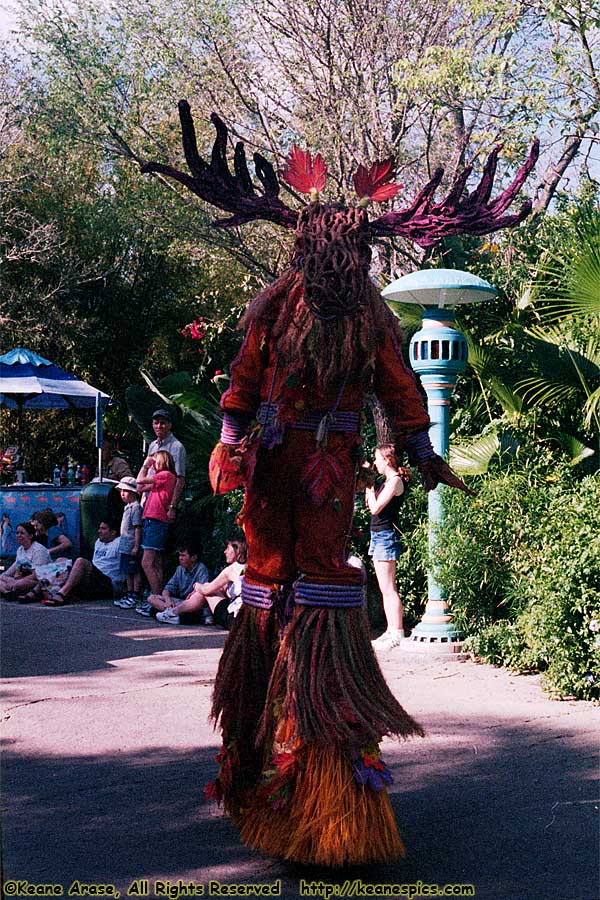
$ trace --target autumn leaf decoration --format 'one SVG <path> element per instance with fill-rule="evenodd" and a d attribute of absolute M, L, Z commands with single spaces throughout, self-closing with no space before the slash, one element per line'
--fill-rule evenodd
<path fill-rule="evenodd" d="M 381 202 L 393 198 L 403 186 L 394 182 L 395 172 L 395 165 L 393 157 L 385 160 L 374 163 L 369 170 L 361 164 L 353 176 L 355 191 L 360 200 L 360 205 L 365 206 L 371 201 Z"/>
<path fill-rule="evenodd" d="M 290 186 L 303 193 L 309 193 L 313 202 L 317 201 L 318 193 L 324 189 L 326 180 L 327 169 L 321 156 L 318 152 L 312 159 L 310 151 L 303 151 L 294 145 L 288 156 L 286 166 L 282 173 L 282 177 Z"/>
<path fill-rule="evenodd" d="M 341 483 L 343 472 L 342 466 L 334 455 L 319 445 L 316 450 L 306 459 L 301 480 L 301 486 L 307 493 L 313 504 L 317 507 L 323 506 L 333 495 L 337 486 Z"/>

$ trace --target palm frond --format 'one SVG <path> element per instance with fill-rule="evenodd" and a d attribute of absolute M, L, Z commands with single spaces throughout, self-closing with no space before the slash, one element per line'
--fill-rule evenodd
<path fill-rule="evenodd" d="M 569 457 L 570 464 L 574 466 L 586 459 L 594 455 L 594 450 L 574 436 L 561 431 L 556 431 L 553 435 L 559 444 L 564 453 Z"/>
<path fill-rule="evenodd" d="M 497 433 L 493 430 L 467 444 L 455 445 L 450 446 L 449 460 L 451 466 L 459 475 L 476 475 L 485 474 L 493 457 L 500 449 L 501 444 Z"/>
<path fill-rule="evenodd" d="M 584 415 L 584 426 L 587 428 L 592 428 L 595 423 L 596 429 L 600 431 L 599 421 L 600 417 L 600 387 L 591 393 L 587 399 L 583 409 Z"/>
<path fill-rule="evenodd" d="M 495 354 L 484 346 L 475 342 L 472 336 L 467 333 L 465 335 L 467 343 L 468 353 L 468 363 L 480 378 L 484 379 L 495 372 L 497 368 L 496 363 Z"/>
<path fill-rule="evenodd" d="M 185 392 L 170 394 L 170 401 L 177 404 L 183 412 L 189 414 L 197 424 L 204 428 L 213 429 L 220 426 L 222 419 L 218 396 L 208 394 L 202 394 L 197 390 L 190 390 Z"/>
<path fill-rule="evenodd" d="M 171 394 L 181 392 L 192 388 L 193 384 L 191 376 L 188 372 L 181 372 L 173 373 L 160 380 L 160 382 L 155 381 L 149 373 L 145 369 L 141 368 L 140 373 L 142 377 L 146 382 L 151 391 L 158 395 L 161 400 L 168 405 L 171 402 L 169 398 Z"/>
<path fill-rule="evenodd" d="M 521 415 L 523 407 L 523 398 L 507 384 L 495 376 L 487 378 L 486 383 L 494 397 L 500 404 L 505 414 L 514 418 Z"/>
<path fill-rule="evenodd" d="M 549 254 L 538 269 L 536 284 L 536 308 L 541 319 L 546 321 L 595 316 L 600 315 L 600 210 L 594 209 L 587 212 L 577 224 L 578 246 L 572 257 L 567 258 L 563 255 Z"/>
<path fill-rule="evenodd" d="M 404 303 L 399 301 L 386 299 L 385 302 L 391 310 L 398 318 L 403 326 L 407 327 L 411 326 L 415 327 L 421 324 L 423 317 L 423 308 L 417 304 Z"/>
<path fill-rule="evenodd" d="M 576 399 L 578 394 L 577 385 L 550 381 L 545 376 L 535 375 L 518 381 L 516 386 L 522 393 L 523 397 L 528 404 L 535 406 L 557 406 L 565 402 Z"/>
<path fill-rule="evenodd" d="M 534 328 L 523 331 L 520 350 L 531 359 L 533 369 L 550 380 L 575 386 L 584 385 L 586 381 L 597 377 L 599 370 L 597 364 L 584 353 L 574 346 L 573 341 L 554 327 L 549 330 Z"/>

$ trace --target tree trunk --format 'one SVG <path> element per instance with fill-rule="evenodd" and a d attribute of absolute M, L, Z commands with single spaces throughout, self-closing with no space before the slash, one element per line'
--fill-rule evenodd
<path fill-rule="evenodd" d="M 578 153 L 584 138 L 584 134 L 580 133 L 567 138 L 563 152 L 557 162 L 550 165 L 547 170 L 541 183 L 538 187 L 539 194 L 534 203 L 534 210 L 535 214 L 546 211 L 566 170 Z"/>

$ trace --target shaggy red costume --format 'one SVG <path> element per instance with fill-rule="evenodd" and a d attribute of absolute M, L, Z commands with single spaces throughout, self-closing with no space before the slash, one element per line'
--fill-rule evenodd
<path fill-rule="evenodd" d="M 297 231 L 290 269 L 253 302 L 243 322 L 248 329 L 241 351 L 231 367 L 231 385 L 223 397 L 223 436 L 211 459 L 211 480 L 217 492 L 246 484 L 243 523 L 249 547 L 242 608 L 226 641 L 215 685 L 213 713 L 223 732 L 219 774 L 212 792 L 224 802 L 247 843 L 267 853 L 302 862 L 335 866 L 389 860 L 404 853 L 386 790 L 392 777 L 379 756 L 379 742 L 385 733 L 403 737 L 423 733 L 388 690 L 370 644 L 361 572 L 346 563 L 359 456 L 361 411 L 367 393 L 377 396 L 395 439 L 421 470 L 427 490 L 442 482 L 464 488 L 442 459 L 434 454 L 427 434 L 428 418 L 414 380 L 401 358 L 399 325 L 369 283 L 370 242 L 396 233 L 429 247 L 448 234 L 489 232 L 521 221 L 530 212 L 528 203 L 515 215 L 504 215 L 535 162 L 537 147 L 505 192 L 490 200 L 497 150 L 490 156 L 478 188 L 465 196 L 468 169 L 457 178 L 443 202 L 435 204 L 433 197 L 443 173 L 439 170 L 407 209 L 393 210 L 370 222 L 363 204 L 392 198 L 397 192 L 391 159 L 357 171 L 353 181 L 362 205 L 354 208 L 317 202 L 327 174 L 322 159 L 293 148 L 284 177 L 294 189 L 311 194 L 311 203 L 298 214 L 279 199 L 279 183 L 272 166 L 257 153 L 253 160 L 263 191 L 258 193 L 247 168 L 243 145 L 236 145 L 233 175 L 227 166 L 227 129 L 216 115 L 211 118 L 218 132 L 210 164 L 199 158 L 189 106 L 180 104 L 184 149 L 191 175 L 156 162 L 143 165 L 143 171 L 165 174 L 231 215 L 217 225 L 239 225 L 259 217 Z"/>
<path fill-rule="evenodd" d="M 242 469 L 247 483 L 242 522 L 248 543 L 248 566 L 243 585 L 244 610 L 235 622 L 222 658 L 215 690 L 214 715 L 222 720 L 224 747 L 218 786 L 246 841 L 258 849 L 290 859 L 333 865 L 390 859 L 404 852 L 385 789 L 391 777 L 379 758 L 378 743 L 386 732 L 405 736 L 422 732 L 387 689 L 370 644 L 362 571 L 347 563 L 347 547 L 352 523 L 360 443 L 361 412 L 367 388 L 377 395 L 396 434 L 407 436 L 428 427 L 429 421 L 412 373 L 405 367 L 398 342 L 397 326 L 377 296 L 368 292 L 365 304 L 379 307 L 371 357 L 361 368 L 336 374 L 329 385 L 316 377 L 320 362 L 287 357 L 271 332 L 289 291 L 303 304 L 301 276 L 286 275 L 279 290 L 271 288 L 265 311 L 251 323 L 241 350 L 231 368 L 231 385 L 221 400 L 225 416 L 224 437 L 234 449 L 217 448 L 215 478 Z M 241 435 L 250 419 L 259 423 L 239 452 Z"/>

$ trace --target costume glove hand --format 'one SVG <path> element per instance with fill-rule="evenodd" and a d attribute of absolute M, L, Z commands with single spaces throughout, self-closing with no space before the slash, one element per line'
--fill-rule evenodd
<path fill-rule="evenodd" d="M 245 481 L 242 471 L 242 450 L 240 444 L 225 444 L 218 442 L 212 452 L 209 462 L 208 470 L 211 487 L 215 495 L 223 494 L 238 487 L 243 486 Z"/>
<path fill-rule="evenodd" d="M 426 491 L 430 491 L 434 489 L 441 483 L 460 490 L 471 496 L 476 496 L 453 471 L 443 458 L 436 454 L 434 454 L 417 464 L 422 476 L 424 486 Z"/>

